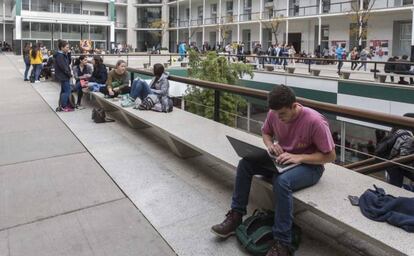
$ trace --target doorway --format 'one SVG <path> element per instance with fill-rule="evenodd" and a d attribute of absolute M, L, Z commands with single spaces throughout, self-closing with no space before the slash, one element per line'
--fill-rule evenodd
<path fill-rule="evenodd" d="M 297 53 L 301 52 L 301 33 L 289 33 L 288 36 L 288 44 L 294 46 L 295 50 Z"/>

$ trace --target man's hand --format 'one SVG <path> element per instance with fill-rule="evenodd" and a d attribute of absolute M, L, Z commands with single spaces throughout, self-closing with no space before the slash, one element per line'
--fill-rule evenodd
<path fill-rule="evenodd" d="M 271 144 L 268 148 L 269 153 L 273 155 L 278 156 L 284 153 L 284 151 L 281 146 L 277 143 L 273 143 L 275 144 Z"/>
<path fill-rule="evenodd" d="M 114 91 L 113 90 L 109 90 L 108 92 L 110 96 L 114 96 Z"/>
<path fill-rule="evenodd" d="M 283 153 L 277 157 L 276 161 L 281 164 L 297 164 L 302 163 L 302 159 L 301 155 L 284 152 L 285 153 Z"/>

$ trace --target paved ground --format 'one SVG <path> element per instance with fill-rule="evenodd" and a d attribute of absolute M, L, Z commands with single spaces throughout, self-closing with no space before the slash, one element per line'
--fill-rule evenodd
<path fill-rule="evenodd" d="M 90 119 L 91 107 L 70 113 L 55 113 L 51 110 L 56 107 L 59 90 L 57 83 L 44 82 L 32 85 L 22 82 L 18 70 L 22 73 L 23 63 L 18 56 L 0 56 L 0 73 L 4 81 L 0 86 L 6 89 L 13 84 L 9 95 L 12 100 L 1 101 L 0 116 L 7 121 L 0 124 L 0 180 L 1 184 L 0 207 L 0 255 L 174 255 L 246 255 L 234 237 L 222 242 L 209 232 L 210 226 L 222 220 L 229 205 L 235 170 L 229 170 L 205 156 L 200 156 L 186 160 L 177 158 L 164 144 L 153 129 L 134 130 L 119 122 L 102 124 L 95 124 Z M 305 235 L 302 245 L 297 255 L 339 255 L 335 250 Z M 269 198 L 260 198 L 260 190 L 254 186 L 251 210 L 258 206 L 269 205 Z"/>

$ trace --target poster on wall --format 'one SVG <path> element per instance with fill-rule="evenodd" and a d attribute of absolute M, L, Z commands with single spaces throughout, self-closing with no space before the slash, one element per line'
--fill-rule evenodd
<path fill-rule="evenodd" d="M 92 44 L 91 40 L 80 40 L 80 47 L 82 52 L 90 52 L 88 51 L 92 50 Z"/>
<path fill-rule="evenodd" d="M 388 46 L 389 40 L 370 40 L 369 46 L 372 53 L 373 59 L 374 60 L 384 60 L 385 57 L 386 59 L 389 53 L 389 49 Z"/>

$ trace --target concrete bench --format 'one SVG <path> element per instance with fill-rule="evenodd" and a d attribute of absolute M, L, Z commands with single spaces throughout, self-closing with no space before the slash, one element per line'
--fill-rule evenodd
<path fill-rule="evenodd" d="M 348 195 L 360 196 L 366 189 L 372 188 L 374 184 L 385 189 L 387 193 L 397 196 L 413 197 L 414 194 L 365 175 L 359 174 L 340 166 L 333 164 L 326 164 L 324 174 L 317 185 L 294 193 L 295 205 L 295 220 L 303 227 L 315 232 L 319 229 L 322 234 L 345 248 L 353 248 L 357 251 L 362 251 L 367 255 L 414 255 L 414 235 L 385 223 L 380 223 L 369 220 L 362 215 L 358 207 L 351 206 L 348 200 Z M 227 139 L 226 134 L 256 146 L 264 148 L 261 137 L 233 128 L 176 108 L 170 113 L 159 113 L 151 111 L 141 111 L 131 108 L 122 108 L 119 101 L 105 98 L 101 93 L 91 93 L 99 105 L 116 117 L 122 118 L 132 127 L 137 129 L 151 127 L 157 130 L 160 135 L 175 154 L 182 158 L 186 158 L 202 154 L 208 155 L 227 167 L 236 168 L 239 162 L 239 158 Z M 272 186 L 267 181 L 256 177 L 254 181 L 264 186 L 271 198 L 272 193 Z"/>
<path fill-rule="evenodd" d="M 394 77 L 394 79 L 397 79 L 393 81 L 398 82 L 397 80 L 399 80 L 400 77 L 410 79 L 414 79 L 414 75 L 405 74 L 387 73 L 377 73 L 377 76 L 376 81 L 380 82 L 381 83 L 386 83 L 386 80 L 387 76 Z"/>
<path fill-rule="evenodd" d="M 150 63 L 143 63 L 143 65 L 144 69 L 148 69 L 150 67 Z"/>
<path fill-rule="evenodd" d="M 287 74 L 288 73 L 293 74 L 295 70 L 295 67 L 286 67 Z"/>
<path fill-rule="evenodd" d="M 341 74 L 340 75 L 342 79 L 349 79 L 351 74 L 351 71 L 341 71 Z"/>

